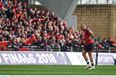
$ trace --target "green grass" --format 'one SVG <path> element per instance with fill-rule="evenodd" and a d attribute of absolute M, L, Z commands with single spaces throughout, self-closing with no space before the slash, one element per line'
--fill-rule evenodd
<path fill-rule="evenodd" d="M 116 66 L 96 66 L 96 69 L 92 70 L 88 70 L 83 67 L 85 66 L 79 66 L 63 65 L 0 65 L 0 75 L 116 75 Z"/>

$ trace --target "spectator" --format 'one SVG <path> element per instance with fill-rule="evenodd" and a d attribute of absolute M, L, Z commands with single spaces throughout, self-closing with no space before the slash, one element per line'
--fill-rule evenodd
<path fill-rule="evenodd" d="M 28 0 L 22 0 L 24 1 L 16 0 L 0 0 L 0 42 L 7 41 L 9 42 L 8 46 L 6 45 L 0 48 L 5 49 L 5 46 L 14 48 L 14 50 L 20 50 L 20 48 L 23 48 L 22 45 L 25 46 L 30 46 L 35 45 L 33 46 L 38 46 L 41 48 L 51 47 L 52 48 L 57 48 L 61 47 L 61 50 L 64 51 L 68 49 L 69 48 L 73 47 L 77 48 L 82 46 L 80 46 L 81 36 L 81 32 L 79 31 L 75 32 L 72 27 L 68 28 L 67 25 L 66 21 L 62 21 L 54 12 L 51 12 L 47 10 L 39 10 L 35 7 L 36 8 L 28 8 L 27 5 Z M 107 39 L 103 39 L 103 40 L 101 43 L 101 44 L 104 48 L 108 48 L 106 46 L 110 47 L 108 46 L 114 47 L 114 43 L 109 37 L 108 41 Z"/>

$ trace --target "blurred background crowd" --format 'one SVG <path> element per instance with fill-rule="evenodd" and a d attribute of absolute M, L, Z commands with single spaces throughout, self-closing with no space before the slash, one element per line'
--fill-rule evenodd
<path fill-rule="evenodd" d="M 80 44 L 81 40 L 81 31 L 79 30 L 75 31 L 72 27 L 68 27 L 66 22 L 61 19 L 53 12 L 46 10 L 40 10 L 36 8 L 38 7 L 33 8 L 29 8 L 27 2 L 23 2 L 15 0 L 0 0 L 0 50 L 3 51 L 15 51 L 28 50 L 32 50 L 47 49 L 52 49 L 57 48 L 61 50 L 59 51 L 67 51 L 72 48 L 75 49 L 81 49 L 83 46 Z M 95 37 L 95 46 L 96 46 L 100 49 L 108 49 L 111 47 L 115 48 L 116 44 L 116 42 L 110 37 L 102 39 L 98 38 Z M 74 50 L 77 51 L 79 50 Z M 34 48 L 31 48 L 32 47 Z"/>

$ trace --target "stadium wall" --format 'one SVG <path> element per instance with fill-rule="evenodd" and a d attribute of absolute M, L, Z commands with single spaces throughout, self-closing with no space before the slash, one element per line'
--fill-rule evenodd
<path fill-rule="evenodd" d="M 88 24 L 95 34 L 95 36 L 100 37 L 102 38 L 111 36 L 112 37 L 116 40 L 116 21 L 115 23 L 116 19 L 116 5 L 77 5 L 77 6 L 74 12 L 74 15 L 77 15 L 78 20 L 77 21 L 77 26 L 78 24 L 77 28 L 79 29 L 82 23 L 83 24 Z"/>

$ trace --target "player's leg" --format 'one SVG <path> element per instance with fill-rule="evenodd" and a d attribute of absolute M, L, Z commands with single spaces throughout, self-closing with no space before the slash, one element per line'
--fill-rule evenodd
<path fill-rule="evenodd" d="M 94 51 L 89 51 L 88 53 L 91 64 L 91 66 L 94 66 L 93 56 L 92 53 Z"/>
<path fill-rule="evenodd" d="M 86 54 L 87 53 L 84 49 L 82 53 L 82 54 L 87 64 L 89 64 L 88 58 Z"/>
<path fill-rule="evenodd" d="M 87 64 L 88 66 L 89 64 L 89 60 L 86 54 L 88 53 L 88 45 L 84 45 L 84 48 L 82 54 Z"/>
<path fill-rule="evenodd" d="M 89 68 L 90 67 L 88 58 L 86 54 L 87 54 L 87 51 L 83 50 L 82 54 L 87 64 L 86 68 Z"/>
<path fill-rule="evenodd" d="M 89 69 L 95 69 L 93 57 L 93 53 L 92 55 L 93 51 L 93 44 L 90 44 L 88 50 L 89 50 L 88 53 L 91 64 L 91 68 Z"/>
<path fill-rule="evenodd" d="M 95 69 L 93 58 L 92 51 L 89 51 L 88 53 L 91 64 L 91 67 L 88 69 Z"/>

